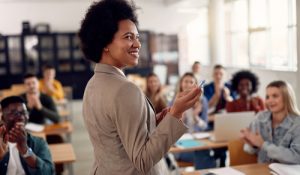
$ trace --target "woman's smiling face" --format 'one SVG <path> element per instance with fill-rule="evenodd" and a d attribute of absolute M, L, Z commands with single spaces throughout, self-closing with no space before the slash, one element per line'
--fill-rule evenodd
<path fill-rule="evenodd" d="M 286 105 L 284 103 L 283 95 L 281 89 L 280 89 L 276 87 L 268 87 L 266 90 L 266 98 L 265 103 L 268 109 L 273 113 L 278 113 L 283 111 L 286 110 Z"/>
<path fill-rule="evenodd" d="M 112 65 L 116 67 L 121 68 L 128 66 L 135 66 L 138 64 L 139 52 L 140 47 L 141 49 L 141 44 L 139 40 L 139 34 L 136 26 L 131 20 L 125 19 L 127 20 L 121 20 L 118 25 L 118 30 L 115 34 L 113 39 L 111 43 L 107 45 L 107 46 L 104 50 L 104 52 L 108 52 L 107 53 L 110 58 L 112 62 Z"/>

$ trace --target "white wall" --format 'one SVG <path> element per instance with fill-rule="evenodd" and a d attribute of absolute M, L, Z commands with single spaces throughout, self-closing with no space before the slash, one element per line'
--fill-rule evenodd
<path fill-rule="evenodd" d="M 52 1 L 54 2 L 48 1 L 39 2 L 35 1 L 26 1 L 24 2 L 20 1 L 4 2 L 0 2 L 0 32 L 4 34 L 15 34 L 20 33 L 21 29 L 21 25 L 22 21 L 26 20 L 30 21 L 31 25 L 41 22 L 45 22 L 50 24 L 52 31 L 73 31 L 78 30 L 80 22 L 84 14 L 86 9 L 91 1 L 87 0 L 88 1 Z"/>
<path fill-rule="evenodd" d="M 26 20 L 30 21 L 32 26 L 33 25 L 40 22 L 50 23 L 52 31 L 75 31 L 79 29 L 80 22 L 84 15 L 92 0 L 16 0 L 0 0 L 0 33 L 7 34 L 18 34 L 21 30 L 21 23 Z M 162 6 L 158 1 L 143 1 L 137 0 L 136 5 L 142 9 L 138 11 L 140 25 L 140 29 L 145 29 L 161 33 L 177 33 L 181 25 L 184 25 L 194 18 L 194 14 L 182 13 L 177 12 L 176 8 Z"/>
<path fill-rule="evenodd" d="M 75 31 L 79 29 L 80 22 L 92 0 L 0 0 L 0 33 L 7 34 L 18 34 L 21 30 L 21 22 L 28 19 L 33 25 L 39 22 L 45 22 L 50 23 L 52 31 Z M 179 13 L 176 8 L 168 7 L 164 7 L 156 1 L 147 0 L 141 1 L 136 1 L 137 6 L 141 7 L 143 9 L 138 11 L 140 24 L 140 29 L 166 33 L 177 33 L 181 27 L 189 22 L 194 18 L 195 14 Z M 298 76 L 300 71 L 296 72 L 281 72 L 257 69 L 253 69 L 261 78 L 261 87 L 258 95 L 264 96 L 264 88 L 270 81 L 279 79 L 286 80 L 292 84 L 297 94 L 299 100 L 300 98 L 300 85 Z M 211 73 L 211 67 L 203 67 L 203 75 L 209 79 Z M 190 65 L 181 65 L 180 69 L 181 73 L 188 70 Z M 227 68 L 229 75 L 238 70 L 233 68 Z M 300 50 L 300 44 L 298 44 L 298 50 Z M 300 9 L 299 4 L 297 2 L 298 9 Z M 298 18 L 298 24 L 300 23 Z M 298 31 L 300 30 L 298 26 Z"/>
<path fill-rule="evenodd" d="M 278 80 L 284 80 L 290 83 L 293 87 L 297 94 L 297 89 L 299 89 L 298 84 L 299 78 L 297 72 L 289 72 L 279 71 L 275 71 L 260 69 L 251 69 L 251 71 L 255 73 L 259 78 L 260 84 L 257 94 L 263 98 L 265 97 L 265 88 L 271 81 Z M 201 73 L 203 76 L 207 81 L 205 82 L 209 82 L 212 81 L 212 74 L 213 66 L 203 66 L 202 69 Z M 226 68 L 226 72 L 227 72 L 226 76 L 226 80 L 230 80 L 231 79 L 233 74 L 242 69 L 234 68 Z M 182 72 L 186 71 L 190 71 L 190 67 L 187 66 Z M 300 101 L 298 97 L 298 105 Z"/>

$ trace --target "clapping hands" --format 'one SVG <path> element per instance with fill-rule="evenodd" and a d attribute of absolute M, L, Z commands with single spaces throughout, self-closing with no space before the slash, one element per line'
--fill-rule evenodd
<path fill-rule="evenodd" d="M 264 141 L 262 137 L 258 131 L 254 132 L 256 133 L 250 132 L 252 131 L 248 128 L 246 128 L 241 130 L 241 136 L 245 141 L 246 142 L 252 146 L 255 147 L 261 148 L 264 142 Z"/>
<path fill-rule="evenodd" d="M 4 156 L 8 151 L 7 137 L 6 132 L 6 127 L 3 125 L 1 125 L 0 128 L 0 159 L 1 161 Z"/>
<path fill-rule="evenodd" d="M 20 153 L 25 153 L 27 149 L 27 137 L 25 128 L 25 124 L 22 122 L 17 122 L 13 128 L 7 133 L 8 135 L 8 141 L 17 144 L 17 147 Z"/>

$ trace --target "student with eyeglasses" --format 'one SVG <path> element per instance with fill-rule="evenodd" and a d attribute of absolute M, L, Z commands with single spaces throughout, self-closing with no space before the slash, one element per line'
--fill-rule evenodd
<path fill-rule="evenodd" d="M 0 136 L 0 174 L 13 175 L 50 175 L 54 174 L 54 164 L 53 166 L 51 155 L 46 142 L 41 138 L 36 137 L 26 132 L 25 127 L 29 117 L 24 101 L 21 97 L 15 96 L 11 96 L 2 100 L 1 103 L 2 115 L 1 115 Z"/>

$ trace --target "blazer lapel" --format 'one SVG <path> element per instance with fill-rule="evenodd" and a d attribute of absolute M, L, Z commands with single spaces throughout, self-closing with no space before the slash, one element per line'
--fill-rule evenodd
<path fill-rule="evenodd" d="M 155 114 L 156 114 L 155 108 L 154 107 L 149 98 L 145 95 L 146 100 L 147 100 Z"/>

